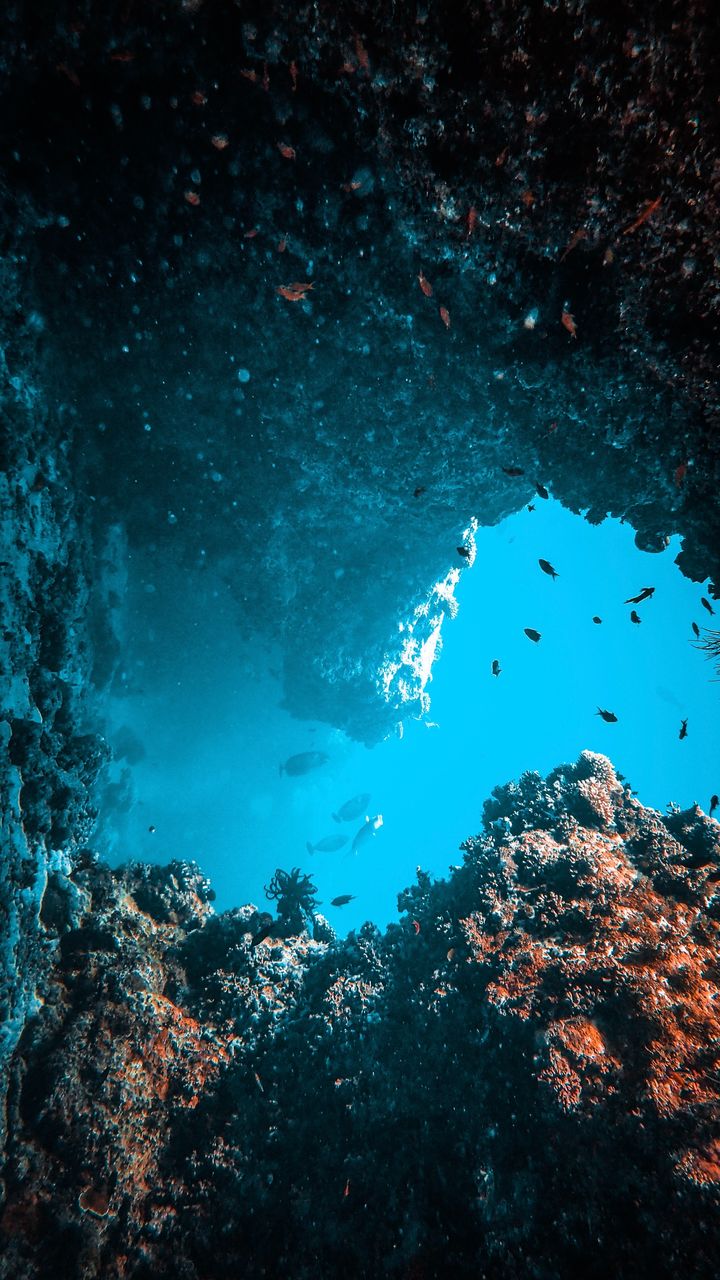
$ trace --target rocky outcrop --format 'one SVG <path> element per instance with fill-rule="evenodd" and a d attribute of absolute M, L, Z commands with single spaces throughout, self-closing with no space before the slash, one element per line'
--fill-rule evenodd
<path fill-rule="evenodd" d="M 14 1054 L 0 1275 L 90 1277 L 316 1276 L 713 1276 L 720 1241 L 719 1024 L 720 827 L 697 809 L 663 816 L 640 805 L 603 757 L 584 752 L 577 763 L 497 789 L 486 805 L 483 834 L 465 844 L 463 866 L 438 884 L 423 874 L 398 900 L 403 917 L 383 935 L 371 924 L 342 942 L 325 933 L 257 941 L 253 907 L 214 916 L 207 883 L 193 867 L 108 869 L 88 856 L 78 858 L 70 876 L 58 877 L 43 926 L 56 955 L 35 1014 Z"/>

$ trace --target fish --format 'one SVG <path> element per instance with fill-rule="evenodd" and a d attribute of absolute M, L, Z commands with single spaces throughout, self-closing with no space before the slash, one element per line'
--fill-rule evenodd
<path fill-rule="evenodd" d="M 195 190 L 189 190 L 184 193 L 184 200 L 192 206 L 198 206 L 200 203 L 200 196 Z"/>
<path fill-rule="evenodd" d="M 285 763 L 279 765 L 280 774 L 286 773 L 291 776 L 297 776 L 305 774 L 325 764 L 330 759 L 325 753 L 318 751 L 310 751 L 293 755 L 287 759 Z"/>
<path fill-rule="evenodd" d="M 310 842 L 306 842 L 306 848 L 311 855 L 318 852 L 335 852 L 344 846 L 350 838 L 346 835 L 337 834 L 325 837 L 313 845 Z"/>
<path fill-rule="evenodd" d="M 566 310 L 563 310 L 561 317 L 561 322 L 574 340 L 577 336 L 577 327 L 573 315 Z"/>
<path fill-rule="evenodd" d="M 433 293 L 433 288 L 431 284 L 424 275 L 421 270 L 417 278 L 423 294 L 427 297 L 431 297 Z"/>
<path fill-rule="evenodd" d="M 330 905 L 336 907 L 341 907 L 347 904 L 353 900 L 355 900 L 356 895 L 342 894 L 331 900 Z"/>
<path fill-rule="evenodd" d="M 714 616 L 715 612 L 709 601 L 705 597 L 701 597 L 701 603 L 708 613 Z"/>
<path fill-rule="evenodd" d="M 295 60 L 292 60 L 289 65 L 289 71 L 292 83 L 292 92 L 296 91 L 297 87 L 298 69 Z"/>
<path fill-rule="evenodd" d="M 502 466 L 501 469 L 506 475 L 513 478 L 521 476 L 525 474 L 523 469 L 514 466 L 510 467 Z"/>
<path fill-rule="evenodd" d="M 647 599 L 651 598 L 655 591 L 655 587 L 643 587 L 638 595 L 630 598 L 623 603 L 637 604 L 642 602 Z"/>
<path fill-rule="evenodd" d="M 602 620 L 599 616 L 595 615 L 592 619 L 593 623 L 598 625 L 602 624 Z"/>
<path fill-rule="evenodd" d="M 364 824 L 360 827 L 352 841 L 351 852 L 356 855 L 376 834 L 379 829 L 383 824 L 383 816 L 379 814 L 371 818 L 366 816 Z"/>
<path fill-rule="evenodd" d="M 550 563 L 550 562 L 541 558 L 538 561 L 539 565 L 544 573 L 552 577 L 553 581 L 559 575 Z"/>
<path fill-rule="evenodd" d="M 497 677 L 501 672 L 499 662 L 496 658 L 495 660 L 493 660 L 491 669 L 493 675 Z"/>
<path fill-rule="evenodd" d="M 344 803 L 337 812 L 331 814 L 333 818 L 337 823 L 350 821 L 356 818 L 366 810 L 371 797 L 370 793 L 360 793 Z"/>
<path fill-rule="evenodd" d="M 536 643 L 541 639 L 541 634 L 536 630 L 532 628 L 524 628 L 524 632 L 529 639 Z"/>
<path fill-rule="evenodd" d="M 259 926 L 251 940 L 251 946 L 254 948 L 267 938 L 271 936 L 273 930 L 274 922 L 272 915 L 268 912 L 263 912 L 259 914 L 257 922 Z"/>
<path fill-rule="evenodd" d="M 539 497 L 543 499 L 549 499 L 549 493 L 546 487 L 540 483 L 536 483 L 536 491 Z"/>
<path fill-rule="evenodd" d="M 148 832 L 151 834 L 155 834 L 156 830 L 156 829 L 155 825 L 150 824 L 148 828 Z"/>
<path fill-rule="evenodd" d="M 417 499 L 423 495 L 426 491 L 426 486 L 417 486 L 413 492 L 413 497 Z"/>
<path fill-rule="evenodd" d="M 536 509 L 534 504 L 528 504 L 527 508 L 528 512 L 534 512 Z"/>
<path fill-rule="evenodd" d="M 456 548 L 457 554 L 466 559 L 470 558 L 470 550 L 464 546 L 457 546 Z"/>
<path fill-rule="evenodd" d="M 658 209 L 662 201 L 662 197 L 658 197 L 647 205 L 644 209 L 638 216 L 633 223 L 623 230 L 622 235 L 629 235 L 635 231 L 648 220 L 653 213 Z"/>
<path fill-rule="evenodd" d="M 283 142 L 279 142 L 276 144 L 280 153 L 285 159 L 296 160 L 296 153 L 294 148 L 288 144 Z"/>
<path fill-rule="evenodd" d="M 630 618 L 631 622 L 637 625 L 640 625 L 642 620 L 634 609 L 631 611 Z"/>
<path fill-rule="evenodd" d="M 475 206 L 470 206 L 467 216 L 467 234 L 469 238 L 472 235 L 477 222 L 477 211 Z"/>
<path fill-rule="evenodd" d="M 293 302 L 304 299 L 306 295 L 314 286 L 313 282 L 306 283 L 295 282 L 289 285 L 285 285 L 277 286 L 276 292 L 283 297 Z"/>
<path fill-rule="evenodd" d="M 709 816 L 713 817 L 712 816 L 715 810 L 720 803 L 720 798 L 716 793 L 710 798 Z"/>
<path fill-rule="evenodd" d="M 227 134 L 222 133 L 218 133 L 211 136 L 211 143 L 216 150 L 223 150 L 229 146 L 229 140 Z"/>
<path fill-rule="evenodd" d="M 596 714 L 600 716 L 607 723 L 615 723 L 618 721 L 618 717 L 613 712 L 604 709 L 598 708 Z"/>
<path fill-rule="evenodd" d="M 687 726 L 688 722 L 686 717 L 685 719 L 682 719 L 679 734 L 679 739 L 682 740 L 687 737 Z"/>
<path fill-rule="evenodd" d="M 697 624 L 693 621 L 691 625 L 695 637 L 699 639 L 700 634 L 700 630 Z"/>
<path fill-rule="evenodd" d="M 448 331 L 451 325 L 450 315 L 448 309 L 444 306 L 440 306 L 439 311 L 440 318 L 441 318 L 445 326 Z"/>
<path fill-rule="evenodd" d="M 682 485 L 684 479 L 687 472 L 687 463 L 685 462 L 679 464 L 674 473 L 674 486 L 679 489 Z"/>

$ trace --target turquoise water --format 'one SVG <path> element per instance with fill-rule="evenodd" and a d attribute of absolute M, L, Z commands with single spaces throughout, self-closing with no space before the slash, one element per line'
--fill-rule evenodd
<path fill-rule="evenodd" d="M 659 556 L 637 551 L 630 528 L 610 519 L 595 528 L 554 502 L 538 500 L 534 512 L 523 510 L 496 527 L 478 530 L 476 562 L 460 574 L 457 618 L 444 623 L 441 648 L 428 689 L 432 705 L 425 720 L 404 723 L 403 732 L 368 750 L 325 724 L 297 722 L 282 710 L 277 657 L 239 635 L 228 587 L 207 571 L 193 575 L 135 557 L 131 563 L 130 628 L 124 675 L 128 693 L 111 701 L 111 723 L 131 728 L 146 754 L 128 768 L 125 810 L 106 805 L 95 843 L 114 858 L 196 859 L 213 881 L 219 910 L 251 901 L 265 908 L 264 888 L 276 868 L 299 866 L 314 876 L 323 910 L 340 933 L 370 918 L 381 927 L 397 917 L 396 893 L 414 880 L 417 866 L 440 877 L 460 858 L 459 843 L 480 829 L 483 803 L 493 788 L 531 769 L 543 773 L 589 749 L 609 754 L 645 804 L 664 810 L 668 803 L 708 807 L 710 795 L 720 790 L 718 692 L 712 667 L 695 645 L 690 622 L 714 624 L 699 603 L 707 589 L 684 578 L 673 563 L 680 547 L 677 539 Z M 357 792 L 370 792 L 369 815 L 383 814 L 383 826 L 363 852 L 308 853 L 305 845 L 342 831 L 353 837 L 360 822 L 337 826 L 330 814 Z M 280 776 L 279 763 L 307 749 L 327 752 L 329 763 L 302 777 Z M 654 585 L 654 598 L 637 607 L 641 625 L 632 624 L 626 598 Z M 560 576 L 554 581 L 538 567 L 539 556 L 551 562 Z M 355 900 L 339 910 L 328 905 L 334 896 L 349 893 Z M 595 714 L 599 706 L 617 714 L 617 724 L 607 724 Z M 538 645 L 524 635 L 525 626 L 542 632 Z M 687 738 L 679 740 L 681 719 L 688 720 Z M 494 658 L 500 662 L 501 676 L 490 673 Z M 448 567 L 458 562 L 450 547 Z"/>

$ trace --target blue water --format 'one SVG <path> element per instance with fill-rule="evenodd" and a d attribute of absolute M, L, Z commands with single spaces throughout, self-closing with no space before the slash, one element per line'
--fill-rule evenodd
<path fill-rule="evenodd" d="M 263 888 L 277 867 L 299 866 L 314 875 L 324 910 L 339 933 L 370 918 L 382 927 L 397 916 L 396 893 L 414 880 L 417 866 L 440 877 L 461 858 L 459 843 L 480 829 L 482 805 L 492 789 L 530 769 L 544 773 L 586 749 L 608 753 L 644 803 L 663 810 L 671 801 L 685 807 L 697 800 L 706 811 L 711 793 L 720 791 L 719 685 L 711 684 L 713 667 L 694 645 L 690 622 L 714 624 L 699 603 L 708 590 L 685 579 L 675 566 L 678 539 L 660 556 L 637 551 L 631 528 L 610 520 L 595 528 L 551 501 L 537 500 L 535 512 L 522 511 L 495 528 L 478 530 L 476 563 L 461 573 L 458 617 L 444 624 L 442 649 L 432 672 L 430 723 L 408 721 L 402 733 L 369 750 L 326 725 L 297 722 L 279 707 L 278 659 L 239 635 L 228 588 L 208 571 L 193 578 L 134 558 L 124 696 L 112 699 L 111 721 L 132 728 L 146 753 L 131 769 L 134 799 L 125 813 L 106 809 L 95 842 L 117 862 L 129 856 L 160 860 L 196 858 L 213 882 L 219 910 L 250 901 L 266 907 Z M 343 830 L 352 837 L 360 823 L 337 827 L 330 814 L 352 795 L 370 791 L 369 815 L 383 814 L 383 827 L 363 853 L 307 854 L 306 845 Z M 317 749 L 330 755 L 326 766 L 299 778 L 280 776 L 278 764 L 293 753 Z M 625 600 L 645 586 L 656 586 L 654 598 L 637 607 L 642 625 L 633 625 Z M 347 892 L 356 899 L 341 910 L 328 906 L 331 898 Z M 542 555 L 561 575 L 554 582 L 537 567 Z M 606 724 L 595 714 L 599 705 L 616 713 L 618 724 Z M 537 646 L 523 634 L 526 626 L 543 633 Z M 679 740 L 680 719 L 688 717 L 688 737 Z M 498 679 L 490 673 L 495 657 L 502 668 Z"/>

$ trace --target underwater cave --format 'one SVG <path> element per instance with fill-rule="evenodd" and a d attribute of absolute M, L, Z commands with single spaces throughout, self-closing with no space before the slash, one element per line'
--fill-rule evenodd
<path fill-rule="evenodd" d="M 709 4 L 668 1 L 645 13 L 599 0 L 287 4 L 280 0 L 180 0 L 168 5 L 58 0 L 49 15 L 19 0 L 0 18 L 2 257 L 0 766 L 3 836 L 0 876 L 0 1277 L 399 1277 L 716 1276 L 720 1250 L 719 1001 L 720 767 L 716 675 L 720 605 L 717 20 Z"/>

